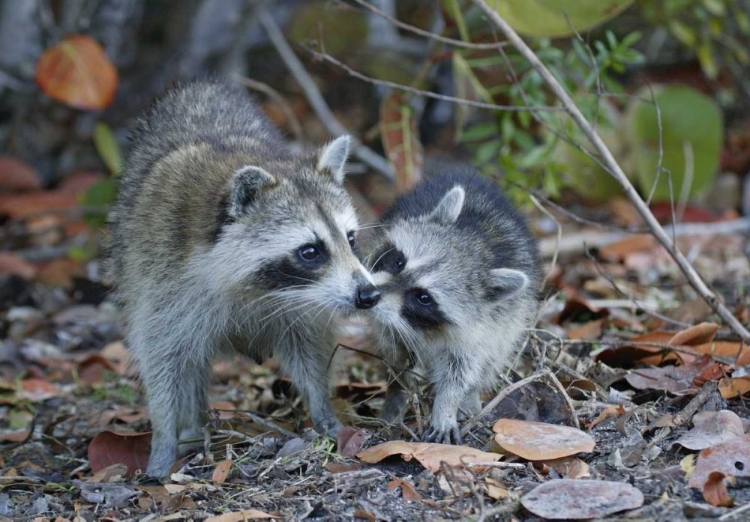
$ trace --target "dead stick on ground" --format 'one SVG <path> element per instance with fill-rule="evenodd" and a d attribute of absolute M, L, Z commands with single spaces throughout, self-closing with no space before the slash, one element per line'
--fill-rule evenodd
<path fill-rule="evenodd" d="M 532 50 L 506 21 L 483 0 L 472 0 L 500 30 L 512 45 L 531 65 L 541 76 L 562 104 L 564 108 L 592 144 L 599 155 L 602 163 L 620 185 L 657 240 L 661 243 L 675 261 L 690 283 L 696 291 L 726 323 L 734 331 L 746 342 L 750 342 L 750 333 L 708 287 L 701 277 L 672 241 L 651 212 L 648 206 L 639 195 L 603 141 L 572 100 L 565 90 Z"/>
<path fill-rule="evenodd" d="M 259 19 L 274 46 L 288 69 L 302 88 L 306 97 L 313 109 L 331 135 L 338 136 L 349 133 L 345 127 L 337 120 L 326 103 L 316 84 L 288 43 L 271 15 L 265 9 L 261 8 L 258 13 Z M 387 160 L 362 144 L 359 140 L 352 136 L 354 155 L 364 163 L 386 176 L 390 180 L 394 179 L 393 169 Z"/>

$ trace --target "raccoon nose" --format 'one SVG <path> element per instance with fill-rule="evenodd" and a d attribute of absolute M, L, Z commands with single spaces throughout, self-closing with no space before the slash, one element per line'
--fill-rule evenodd
<path fill-rule="evenodd" d="M 380 291 L 375 287 L 369 284 L 368 286 L 359 288 L 356 293 L 355 304 L 356 308 L 361 309 L 368 309 L 376 305 L 379 301 L 381 297 Z"/>

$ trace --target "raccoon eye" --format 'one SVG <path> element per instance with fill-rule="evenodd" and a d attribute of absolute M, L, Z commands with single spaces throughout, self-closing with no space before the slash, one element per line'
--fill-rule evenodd
<path fill-rule="evenodd" d="M 312 245 L 306 245 L 301 247 L 298 251 L 299 256 L 306 261 L 311 261 L 317 259 L 320 255 L 320 251 L 316 246 Z"/>
<path fill-rule="evenodd" d="M 425 291 L 419 291 L 414 295 L 416 295 L 416 299 L 419 303 L 420 304 L 424 306 L 428 306 L 432 304 L 433 300 L 429 293 Z"/>
<path fill-rule="evenodd" d="M 349 232 L 347 235 L 347 239 L 352 250 L 356 249 L 357 245 L 357 240 L 354 232 Z"/>
<path fill-rule="evenodd" d="M 402 256 L 398 256 L 394 262 L 397 270 L 400 271 L 405 267 L 406 261 L 404 257 Z"/>

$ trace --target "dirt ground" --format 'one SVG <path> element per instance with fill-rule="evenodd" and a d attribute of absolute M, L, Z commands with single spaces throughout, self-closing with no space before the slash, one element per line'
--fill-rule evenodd
<path fill-rule="evenodd" d="M 587 253 L 575 252 L 548 263 L 548 297 L 537 329 L 502 390 L 486 394 L 483 414 L 465 423 L 464 446 L 484 451 L 479 458 L 452 461 L 448 449 L 407 446 L 374 464 L 363 450 L 391 440 L 417 441 L 430 405 L 429 388 L 418 390 L 403 423 L 387 427 L 376 421 L 390 374 L 379 359 L 367 353 L 367 325 L 350 323 L 344 331 L 335 373 L 335 406 L 353 438 L 334 440 L 310 431 L 303 405 L 286 379 L 276 374 L 273 360 L 260 365 L 242 359 L 217 361 L 211 390 L 212 420 L 201 449 L 175 464 L 171 478 L 161 484 L 132 471 L 145 467 L 148 455 L 148 413 L 135 375 L 128 366 L 117 309 L 108 300 L 107 287 L 98 281 L 99 259 L 88 261 L 72 272 L 65 258 L 45 266 L 45 277 L 2 276 L 0 283 L 3 337 L 0 343 L 0 517 L 5 520 L 244 520 L 259 516 L 295 520 L 549 520 L 549 503 L 558 519 L 576 519 L 575 505 L 601 509 L 588 518 L 655 520 L 713 519 L 744 520 L 748 512 L 750 460 L 746 435 L 750 415 L 741 395 L 747 391 L 747 351 L 695 295 L 663 252 L 651 242 L 628 237 Z M 747 324 L 748 238 L 736 234 L 684 237 L 683 251 L 695 251 L 694 262 Z M 595 482 L 606 491 L 624 487 L 619 499 L 602 500 L 577 488 L 546 500 L 537 486 L 565 478 L 580 482 Z M 528 422 L 495 424 L 501 418 L 573 427 L 574 435 L 536 432 Z M 690 487 L 694 471 L 722 473 Z M 724 461 L 712 463 L 706 454 L 722 446 Z"/>

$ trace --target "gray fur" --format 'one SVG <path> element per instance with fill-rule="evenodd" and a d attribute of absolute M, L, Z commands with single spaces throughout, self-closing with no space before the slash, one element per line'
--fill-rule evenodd
<path fill-rule="evenodd" d="M 355 212 L 341 182 L 349 139 L 336 140 L 334 151 L 294 155 L 250 98 L 244 93 L 217 82 L 195 82 L 167 93 L 140 122 L 121 182 L 119 199 L 111 216 L 112 240 L 111 270 L 126 319 L 127 340 L 146 390 L 154 432 L 148 475 L 165 477 L 187 439 L 200 439 L 207 408 L 206 387 L 212 358 L 222 352 L 240 351 L 259 360 L 275 355 L 307 402 L 316 429 L 335 433 L 340 427 L 329 400 L 327 365 L 334 345 L 330 326 L 337 313 L 353 311 L 356 292 L 372 287 L 371 278 L 357 258 L 346 237 L 358 228 Z M 301 246 L 315 244 L 327 254 L 310 261 L 303 260 Z M 320 157 L 332 158 L 318 169 Z"/>
<path fill-rule="evenodd" d="M 380 303 L 373 311 L 374 327 L 378 345 L 390 364 L 400 369 L 400 382 L 410 385 L 410 373 L 402 370 L 412 366 L 432 384 L 435 394 L 429 428 L 424 435 L 425 440 L 441 442 L 461 442 L 458 426 L 459 410 L 470 416 L 481 409 L 480 391 L 496 385 L 501 372 L 524 344 L 529 330 L 535 324 L 538 307 L 537 293 L 541 278 L 536 243 L 522 218 L 494 185 L 474 174 L 458 172 L 433 176 L 399 199 L 384 217 L 376 243 L 367 260 L 382 296 Z M 382 417 L 390 421 L 401 415 L 407 395 L 397 381 L 389 386 Z"/>

